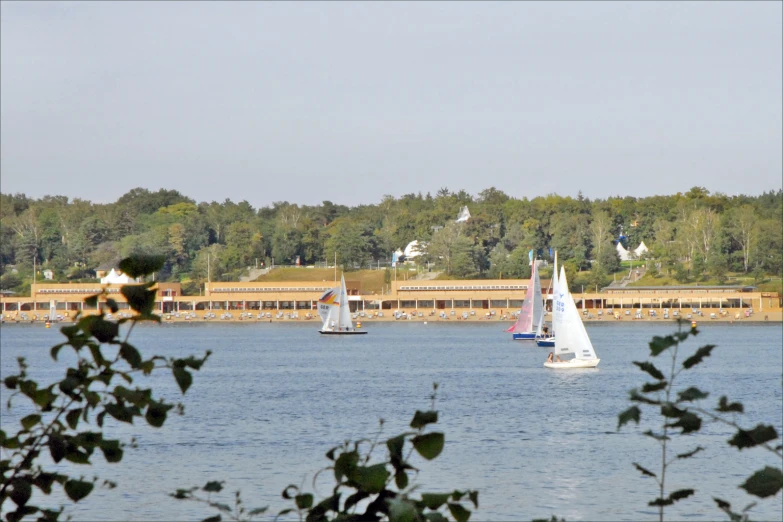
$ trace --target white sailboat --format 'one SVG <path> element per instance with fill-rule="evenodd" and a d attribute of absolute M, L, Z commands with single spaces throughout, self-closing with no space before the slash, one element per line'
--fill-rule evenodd
<path fill-rule="evenodd" d="M 543 316 L 543 306 L 541 286 L 536 262 L 534 261 L 532 265 L 532 271 L 530 281 L 528 285 L 528 292 L 522 306 L 517 321 L 505 332 L 511 332 L 513 340 L 535 340 L 536 336 L 536 328 Z"/>
<path fill-rule="evenodd" d="M 600 361 L 596 354 L 582 321 L 569 289 L 564 268 L 562 266 L 555 294 L 553 327 L 556 332 L 554 355 L 554 360 L 545 362 L 544 366 L 548 368 L 562 369 L 581 368 L 592 368 L 597 366 Z"/>
<path fill-rule="evenodd" d="M 344 280 L 344 276 L 341 276 L 341 287 L 328 290 L 319 298 L 318 305 L 318 311 L 323 323 L 319 333 L 324 334 L 350 335 L 365 334 L 368 332 L 355 329 L 352 322 L 348 302 L 348 297 Z"/>

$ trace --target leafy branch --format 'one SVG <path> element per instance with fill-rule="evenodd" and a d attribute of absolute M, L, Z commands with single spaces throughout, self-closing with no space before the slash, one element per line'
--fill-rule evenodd
<path fill-rule="evenodd" d="M 662 426 L 659 432 L 649 430 L 644 432 L 661 446 L 661 469 L 656 473 L 637 463 L 632 464 L 645 476 L 652 477 L 658 485 L 659 495 L 647 505 L 658 507 L 660 521 L 664 521 L 664 508 L 695 494 L 695 489 L 690 488 L 677 490 L 666 495 L 665 478 L 668 467 L 680 460 L 691 458 L 706 449 L 700 445 L 689 451 L 669 458 L 667 443 L 674 434 L 684 435 L 698 432 L 701 428 L 703 418 L 728 425 L 738 430 L 727 443 L 741 450 L 746 448 L 761 447 L 771 452 L 783 462 L 783 445 L 772 446 L 770 442 L 779 440 L 780 436 L 772 426 L 760 424 L 751 429 L 744 429 L 736 422 L 724 416 L 744 413 L 743 404 L 736 402 L 730 403 L 726 396 L 721 397 L 716 408 L 712 411 L 695 404 L 709 396 L 708 392 L 692 387 L 677 392 L 677 398 L 673 401 L 675 379 L 684 371 L 692 369 L 710 355 L 715 346 L 707 345 L 700 347 L 677 367 L 680 344 L 690 336 L 695 336 L 700 332 L 695 328 L 683 332 L 683 322 L 679 320 L 679 331 L 664 337 L 655 336 L 649 344 L 651 357 L 656 357 L 666 352 L 670 355 L 670 366 L 668 377 L 649 361 L 633 362 L 656 381 L 644 384 L 640 389 L 630 390 L 630 401 L 638 403 L 618 415 L 618 430 L 628 422 L 633 421 L 639 424 L 642 407 L 657 409 L 662 418 Z M 774 496 L 783 488 L 783 473 L 780 468 L 767 466 L 753 474 L 740 486 L 750 494 L 762 498 Z M 755 503 L 748 506 L 740 513 L 732 512 L 730 503 L 714 497 L 717 507 L 728 514 L 732 520 L 742 521 L 748 517 L 746 513 Z"/>
<path fill-rule="evenodd" d="M 46 469 L 39 461 L 42 451 L 47 451 L 56 465 L 64 460 L 75 464 L 90 465 L 95 450 L 100 450 L 108 463 L 120 463 L 128 446 L 133 447 L 134 443 L 104 437 L 102 429 L 107 415 L 121 422 L 132 423 L 141 416 L 151 427 L 160 428 L 165 422 L 169 411 L 184 412 L 182 403 L 173 404 L 154 398 L 151 388 L 129 388 L 137 374 L 148 375 L 157 370 L 170 370 L 182 393 L 186 392 L 192 382 L 191 370 L 199 370 L 209 356 L 209 351 L 203 357 L 171 358 L 153 356 L 145 360 L 137 349 L 127 341 L 135 323 L 146 321 L 160 322 L 160 318 L 152 313 L 156 293 L 152 284 L 124 285 L 120 290 L 136 315 L 116 322 L 106 319 L 105 308 L 116 314 L 119 305 L 103 291 L 84 300 L 94 307 L 100 302 L 99 315 L 83 316 L 77 314 L 74 325 L 60 328 L 67 341 L 51 347 L 50 356 L 56 361 L 61 350 L 66 347 L 73 349 L 77 357 L 76 364 L 67 368 L 63 379 L 45 386 L 28 376 L 28 364 L 23 357 L 18 358 L 19 372 L 3 379 L 3 385 L 12 392 L 7 402 L 9 410 L 17 397 L 26 399 L 31 412 L 20 420 L 21 428 L 16 434 L 0 430 L 0 476 L 0 509 L 10 500 L 15 504 L 16 510 L 4 509 L 7 522 L 14 522 L 36 513 L 44 521 L 57 520 L 64 510 L 57 511 L 29 503 L 35 488 L 45 495 L 51 494 L 54 487 L 61 487 L 70 500 L 77 502 L 88 496 L 93 490 L 98 479 L 89 480 Z M 123 260 L 119 266 L 131 277 L 138 277 L 159 269 L 163 262 L 162 258 L 141 256 Z M 120 326 L 130 322 L 128 333 L 122 341 L 119 336 Z M 114 483 L 105 480 L 104 485 L 114 487 Z"/>

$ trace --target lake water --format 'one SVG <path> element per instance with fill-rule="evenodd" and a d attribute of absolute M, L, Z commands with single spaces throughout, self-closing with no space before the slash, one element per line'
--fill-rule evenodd
<path fill-rule="evenodd" d="M 117 490 L 96 489 L 88 499 L 66 510 L 77 520 L 194 520 L 215 514 L 199 505 L 167 498 L 167 493 L 213 480 L 226 480 L 225 501 L 231 503 L 234 490 L 241 488 L 247 507 L 270 505 L 273 513 L 292 505 L 279 496 L 288 484 L 303 484 L 312 492 L 312 474 L 328 464 L 323 453 L 341 441 L 375 435 L 380 417 L 385 419 L 384 435 L 393 436 L 405 430 L 416 409 L 428 409 L 432 382 L 438 382 L 440 422 L 435 427 L 446 434 L 446 448 L 434 462 L 417 461 L 421 490 L 479 489 L 480 508 L 470 520 L 512 521 L 557 516 L 570 520 L 657 520 L 657 511 L 646 503 L 657 496 L 656 484 L 633 469 L 633 461 L 657 472 L 661 464 L 658 444 L 640 433 L 660 425 L 652 411 L 644 411 L 640 427 L 632 423 L 617 431 L 617 414 L 629 407 L 628 391 L 649 380 L 631 361 L 647 359 L 650 337 L 674 332 L 675 324 L 587 324 L 587 328 L 601 361 L 598 370 L 554 371 L 541 367 L 549 350 L 510 340 L 499 323 L 424 324 L 419 322 L 367 324 L 368 336 L 318 336 L 316 324 L 208 324 L 145 326 L 135 329 L 130 340 L 146 354 L 181 355 L 214 352 L 184 397 L 185 417 L 171 416 L 163 428 L 111 423 L 110 435 L 135 436 L 140 448 L 127 451 L 120 465 L 106 465 L 96 453 L 94 466 L 76 470 L 119 482 Z M 701 334 L 680 348 L 688 353 L 705 344 L 718 344 L 711 357 L 679 378 L 683 387 L 694 385 L 712 393 L 703 406 L 713 408 L 722 393 L 745 404 L 746 413 L 738 419 L 747 428 L 765 421 L 783 433 L 783 329 L 780 324 L 701 324 Z M 734 430 L 711 422 L 695 436 L 674 436 L 672 456 L 702 445 L 708 450 L 672 466 L 667 473 L 667 490 L 693 487 L 697 494 L 667 509 L 667 519 L 724 520 L 711 498 L 718 495 L 739 509 L 756 500 L 737 487 L 753 472 L 767 465 L 780 466 L 780 459 L 760 448 L 738 451 L 726 444 Z M 49 383 L 64 373 L 49 357 L 49 347 L 64 339 L 56 327 L 4 325 L 0 339 L 2 376 L 16 369 L 15 356 L 26 355 L 33 375 Z M 136 381 L 171 400 L 181 399 L 170 373 Z M 760 502 L 750 513 L 753 520 L 782 520 L 781 494 Z M 7 432 L 15 431 L 18 419 L 29 411 L 5 408 L 8 392 L 3 388 L 1 421 Z M 319 479 L 317 493 L 325 497 L 333 482 Z M 656 365 L 665 368 L 663 355 Z"/>

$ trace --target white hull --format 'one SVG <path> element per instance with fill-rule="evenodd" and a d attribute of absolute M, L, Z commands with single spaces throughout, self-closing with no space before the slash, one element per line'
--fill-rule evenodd
<path fill-rule="evenodd" d="M 589 368 L 596 367 L 600 361 L 600 359 L 590 359 L 586 360 L 576 359 L 572 359 L 568 361 L 558 362 L 545 362 L 544 367 L 555 369 Z"/>

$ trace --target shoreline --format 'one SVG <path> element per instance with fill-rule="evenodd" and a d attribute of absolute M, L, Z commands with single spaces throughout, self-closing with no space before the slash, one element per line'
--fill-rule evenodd
<path fill-rule="evenodd" d="M 165 314 L 160 314 L 163 324 L 212 323 L 303 323 L 320 324 L 320 319 L 310 312 L 298 317 L 292 316 L 291 312 L 281 315 L 273 314 L 269 317 L 258 318 L 258 312 L 243 312 L 235 310 L 229 312 L 230 316 L 223 311 L 213 310 L 211 314 L 199 311 L 194 319 L 191 314 L 184 312 Z M 493 315 L 488 316 L 470 315 L 466 318 L 456 314 L 443 317 L 422 312 L 422 316 L 410 314 L 403 318 L 395 318 L 393 311 L 384 311 L 383 317 L 364 311 L 364 318 L 360 314 L 352 314 L 352 319 L 355 325 L 359 323 L 368 324 L 380 322 L 429 322 L 442 324 L 459 323 L 499 323 L 510 326 L 515 321 L 512 317 Z M 717 312 L 702 312 L 702 315 L 680 313 L 679 318 L 688 321 L 694 321 L 698 324 L 713 323 L 783 323 L 783 310 L 764 311 L 756 312 L 747 317 L 742 313 L 732 310 L 724 314 Z M 600 316 L 592 313 L 588 316 L 583 315 L 582 319 L 585 324 L 594 323 L 662 323 L 667 322 L 676 323 L 677 318 L 672 315 L 666 318 L 661 314 L 649 317 L 647 309 L 642 317 L 637 317 L 635 312 L 627 309 L 615 316 L 606 313 Z M 27 320 L 3 318 L 2 325 L 31 324 L 45 326 L 46 320 Z M 50 326 L 74 324 L 72 320 L 54 321 Z M 547 321 L 551 323 L 551 314 L 547 314 Z"/>

